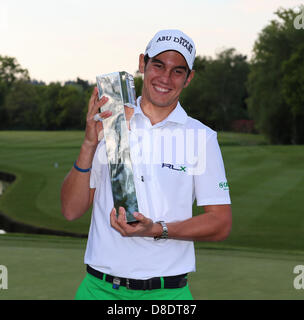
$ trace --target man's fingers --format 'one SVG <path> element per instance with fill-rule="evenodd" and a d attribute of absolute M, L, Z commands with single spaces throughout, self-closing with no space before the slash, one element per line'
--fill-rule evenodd
<path fill-rule="evenodd" d="M 89 110 L 90 112 L 90 110 L 98 101 L 98 91 L 97 87 L 94 87 L 94 89 L 90 98 L 89 103 L 89 107 L 88 105 Z"/>
<path fill-rule="evenodd" d="M 103 129 L 103 125 L 102 120 L 105 119 L 106 119 L 112 115 L 112 112 L 110 111 L 105 111 L 105 112 L 98 114 L 96 114 L 93 118 L 96 122 L 97 120 L 96 127 L 98 137 L 99 142 L 104 136 Z M 94 118 L 98 115 L 99 116 L 98 119 L 96 119 Z"/>
<path fill-rule="evenodd" d="M 127 223 L 126 218 L 126 212 L 124 208 L 122 207 L 120 207 L 118 211 L 118 216 L 116 219 L 116 229 L 124 236 L 132 236 L 134 231 L 134 229 L 137 225 L 138 224 L 131 225 Z"/>
<path fill-rule="evenodd" d="M 101 113 L 96 113 L 93 118 L 95 122 L 96 121 L 101 121 L 111 116 L 112 114 L 112 112 L 108 110 L 106 111 L 105 111 Z"/>
<path fill-rule="evenodd" d="M 133 224 L 128 224 L 126 220 L 126 212 L 124 208 L 120 207 L 118 211 L 118 216 L 116 216 L 116 210 L 114 209 L 112 210 L 110 218 L 111 222 L 111 226 L 115 229 L 123 236 L 143 236 L 148 233 L 149 235 L 149 230 L 151 226 L 149 226 L 149 224 L 153 224 L 152 220 L 146 217 L 142 214 L 134 211 L 134 215 L 137 220 L 137 223 Z"/>
<path fill-rule="evenodd" d="M 123 207 L 119 207 L 118 216 L 117 220 L 120 225 L 122 226 L 126 224 L 126 213 L 124 208 Z"/>
<path fill-rule="evenodd" d="M 113 208 L 110 215 L 110 222 L 112 227 L 118 231 L 121 235 L 126 236 L 126 232 L 121 228 L 118 222 L 118 220 L 116 216 L 116 210 L 117 209 Z"/>
<path fill-rule="evenodd" d="M 104 96 L 99 100 L 94 100 L 94 101 L 89 107 L 89 112 L 90 114 L 94 114 L 99 111 L 99 110 L 102 106 L 106 104 L 109 99 L 109 98 Z"/>
<path fill-rule="evenodd" d="M 102 130 L 103 128 L 102 123 L 101 121 L 97 121 L 99 116 L 99 108 L 108 102 L 108 98 L 104 96 L 99 102 L 98 97 L 98 91 L 96 86 L 93 91 L 89 102 L 87 115 L 86 116 L 86 131 L 85 138 L 86 142 L 90 144 L 91 145 L 97 145 L 98 141 L 99 141 L 103 138 L 103 134 Z M 108 118 L 111 114 L 108 110 L 108 112 L 104 111 L 105 112 L 100 113 L 100 116 L 104 118 Z M 98 114 L 98 116 L 95 115 Z"/>
<path fill-rule="evenodd" d="M 98 113 L 99 111 L 99 106 L 96 104 L 94 108 L 93 108 L 89 111 L 88 112 L 87 117 L 87 121 L 90 121 L 90 123 L 93 119 L 96 123 L 96 121 L 99 121 L 99 119 L 105 119 L 111 116 L 112 114 L 113 113 L 109 110 L 104 111 L 100 113 Z M 109 98 L 105 98 L 105 100 L 101 103 L 104 104 L 106 103 L 106 99 L 108 99 Z"/>
<path fill-rule="evenodd" d="M 144 215 L 138 212 L 134 212 L 133 215 L 137 220 L 138 221 L 144 223 L 145 223 L 147 219 L 146 218 Z"/>
<path fill-rule="evenodd" d="M 94 87 L 94 89 L 90 98 L 89 105 L 95 104 L 94 103 L 96 100 L 98 96 L 98 91 L 97 87 Z"/>
<path fill-rule="evenodd" d="M 114 208 L 111 210 L 110 217 L 111 223 L 113 219 L 115 216 L 116 218 L 116 209 Z"/>
<path fill-rule="evenodd" d="M 103 106 L 109 99 L 108 97 L 104 96 L 103 95 L 101 99 L 96 101 L 96 106 L 99 108 Z"/>
<path fill-rule="evenodd" d="M 99 100 L 98 97 L 98 91 L 97 87 L 94 87 L 94 89 L 89 102 L 88 113 L 90 114 L 94 114 L 99 111 L 97 110 L 100 108 L 109 100 L 108 98 L 104 96 Z"/>

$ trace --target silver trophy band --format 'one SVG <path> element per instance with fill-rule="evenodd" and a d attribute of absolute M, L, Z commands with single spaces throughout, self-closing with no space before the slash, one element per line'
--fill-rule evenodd
<path fill-rule="evenodd" d="M 129 142 L 129 135 L 125 116 L 124 105 L 131 106 L 136 104 L 136 100 L 134 82 L 133 76 L 125 72 L 115 72 L 113 73 L 96 76 L 99 99 L 103 96 L 110 98 L 102 110 L 110 110 L 112 113 L 111 117 L 103 120 L 98 114 L 94 120 L 98 121 L 102 120 L 103 124 L 105 141 L 113 195 L 114 205 L 118 213 L 119 205 L 126 209 L 126 218 L 128 223 L 138 221 L 133 217 L 133 212 L 138 211 L 138 206 L 131 160 Z"/>

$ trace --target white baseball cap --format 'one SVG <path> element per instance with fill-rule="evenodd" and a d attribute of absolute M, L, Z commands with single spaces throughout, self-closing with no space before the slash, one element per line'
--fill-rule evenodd
<path fill-rule="evenodd" d="M 193 40 L 181 31 L 173 29 L 167 30 L 162 30 L 156 33 L 152 40 L 148 44 L 145 51 L 145 55 L 147 54 L 151 58 L 165 51 L 172 50 L 176 51 L 183 55 L 187 63 L 190 70 L 192 70 L 196 52 L 195 46 Z"/>

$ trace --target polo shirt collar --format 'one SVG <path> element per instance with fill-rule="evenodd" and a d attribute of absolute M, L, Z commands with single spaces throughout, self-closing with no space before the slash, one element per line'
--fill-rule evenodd
<path fill-rule="evenodd" d="M 184 125 L 186 122 L 188 117 L 187 114 L 180 104 L 179 101 L 178 103 L 174 110 L 169 114 L 167 118 L 162 121 L 161 124 L 164 124 L 168 122 L 171 122 Z M 138 97 L 136 105 L 134 108 L 134 116 L 138 115 L 136 114 L 140 114 L 145 117 L 146 117 L 143 112 L 140 105 L 141 100 L 141 96 L 139 97 Z"/>

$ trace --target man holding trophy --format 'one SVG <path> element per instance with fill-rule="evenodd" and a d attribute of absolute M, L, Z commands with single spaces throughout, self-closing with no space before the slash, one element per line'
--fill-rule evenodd
<path fill-rule="evenodd" d="M 139 71 L 144 74 L 142 96 L 133 101 L 128 84 L 128 74 L 121 72 L 97 77 L 97 84 L 89 103 L 84 141 L 74 166 L 65 179 L 61 189 L 62 212 L 69 221 L 79 218 L 93 205 L 92 216 L 84 262 L 87 266 L 87 275 L 77 290 L 76 299 L 92 299 L 111 300 L 115 299 L 138 300 L 186 300 L 193 299 L 187 283 L 187 273 L 195 271 L 194 241 L 220 241 L 228 238 L 232 222 L 229 191 L 224 166 L 215 131 L 187 115 L 179 102 L 179 97 L 183 89 L 187 87 L 194 77 L 195 46 L 193 40 L 179 30 L 161 30 L 153 37 L 143 54 L 139 55 Z M 201 211 L 200 215 L 192 216 L 192 207 L 194 200 Z"/>

